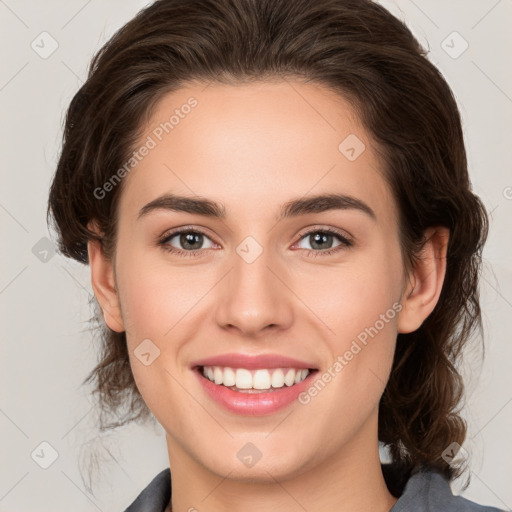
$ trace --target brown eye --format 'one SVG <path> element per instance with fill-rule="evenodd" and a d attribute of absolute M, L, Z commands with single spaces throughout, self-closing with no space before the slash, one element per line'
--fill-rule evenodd
<path fill-rule="evenodd" d="M 201 231 L 189 229 L 183 229 L 179 230 L 176 230 L 166 235 L 159 243 L 166 251 L 181 254 L 185 256 L 190 256 L 199 255 L 203 249 L 208 249 L 213 247 L 213 243 L 207 235 Z M 205 242 L 210 244 L 205 247 Z"/>
<path fill-rule="evenodd" d="M 341 234 L 330 229 L 317 229 L 308 232 L 302 235 L 301 240 L 305 240 L 309 245 L 311 247 L 299 247 L 306 250 L 307 250 L 309 255 L 318 256 L 323 256 L 328 255 L 353 245 L 352 241 Z M 336 239 L 338 242 L 336 245 Z"/>

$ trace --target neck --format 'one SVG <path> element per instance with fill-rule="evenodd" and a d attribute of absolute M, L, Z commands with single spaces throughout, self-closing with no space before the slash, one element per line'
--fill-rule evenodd
<path fill-rule="evenodd" d="M 167 439 L 172 479 L 172 502 L 165 512 L 197 511 L 206 510 L 210 512 L 260 512 L 278 509 L 282 512 L 323 512 L 327 510 L 339 512 L 388 512 L 397 500 L 388 490 L 382 473 L 377 440 L 373 443 L 368 441 L 368 435 L 361 434 L 351 442 L 350 450 L 345 446 L 329 458 L 321 461 L 307 470 L 289 477 L 276 479 L 272 475 L 270 470 L 266 472 L 268 477 L 261 481 L 235 480 L 225 476 L 214 473 L 181 449 L 181 445 L 167 435 Z"/>

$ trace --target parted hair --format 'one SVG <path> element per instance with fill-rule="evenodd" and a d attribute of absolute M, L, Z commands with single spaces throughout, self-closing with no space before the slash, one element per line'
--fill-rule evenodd
<path fill-rule="evenodd" d="M 114 255 L 119 198 L 123 191 L 122 183 L 100 199 L 95 192 L 128 160 L 155 105 L 166 94 L 195 79 L 205 83 L 239 84 L 269 80 L 300 80 L 329 88 L 350 101 L 378 150 L 383 174 L 391 189 L 399 211 L 400 242 L 406 268 L 414 265 L 429 227 L 444 226 L 450 229 L 445 280 L 435 309 L 415 332 L 398 335 L 391 374 L 380 401 L 378 435 L 405 480 L 419 463 L 438 469 L 450 480 L 461 474 L 463 464 L 449 464 L 442 453 L 452 443 L 464 444 L 467 426 L 460 413 L 465 387 L 458 369 L 463 350 L 475 329 L 482 330 L 478 286 L 482 263 L 481 254 L 489 227 L 485 207 L 471 189 L 459 109 L 450 87 L 406 25 L 377 3 L 367 0 L 156 0 L 125 25 L 93 56 L 86 80 L 71 101 L 66 115 L 62 147 L 49 195 L 48 217 L 57 232 L 59 248 L 64 255 L 88 264 L 87 240 L 99 239 L 108 258 Z M 129 363 L 125 334 L 108 329 L 98 309 L 95 313 L 100 342 L 99 361 L 83 383 L 93 384 L 102 416 L 100 429 L 108 429 L 134 421 L 146 421 L 151 415 L 136 386 Z M 94 219 L 101 234 L 87 228 Z"/>

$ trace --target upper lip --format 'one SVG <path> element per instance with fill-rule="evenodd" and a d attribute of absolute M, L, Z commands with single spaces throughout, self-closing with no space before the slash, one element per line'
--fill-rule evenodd
<path fill-rule="evenodd" d="M 191 367 L 208 366 L 213 366 L 239 368 L 253 369 L 280 368 L 315 369 L 311 363 L 288 357 L 277 354 L 263 354 L 258 356 L 235 353 L 228 353 L 199 360 L 192 363 Z"/>

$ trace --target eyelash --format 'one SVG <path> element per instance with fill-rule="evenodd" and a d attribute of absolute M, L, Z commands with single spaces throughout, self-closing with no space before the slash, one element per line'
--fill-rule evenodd
<path fill-rule="evenodd" d="M 352 246 L 353 242 L 339 232 L 330 228 L 316 228 L 301 234 L 299 238 L 299 242 L 304 238 L 310 235 L 318 233 L 326 234 L 335 236 L 341 243 L 340 245 L 326 250 L 311 250 L 305 249 L 307 257 L 328 256 L 339 251 Z M 158 241 L 158 245 L 162 247 L 162 249 L 169 253 L 176 254 L 182 257 L 199 257 L 204 249 L 200 249 L 189 251 L 180 250 L 168 245 L 169 241 L 176 236 L 183 233 L 189 233 L 200 234 L 210 238 L 206 233 L 200 230 L 188 227 L 184 227 L 175 230 L 170 233 L 166 234 L 163 238 Z"/>

